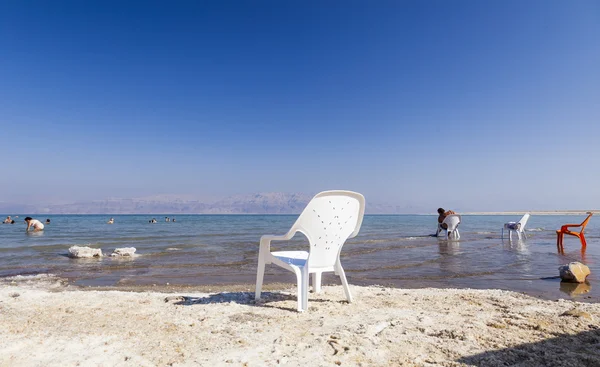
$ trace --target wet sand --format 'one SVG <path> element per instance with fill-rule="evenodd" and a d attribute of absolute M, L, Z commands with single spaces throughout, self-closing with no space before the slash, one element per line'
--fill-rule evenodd
<path fill-rule="evenodd" d="M 301 366 L 474 366 L 600 366 L 600 305 L 561 300 L 555 301 L 541 300 L 518 293 L 498 290 L 440 289 L 403 289 L 351 286 L 355 302 L 347 304 L 341 286 L 326 286 L 320 294 L 310 294 L 308 312 L 296 313 L 295 288 L 284 292 L 266 292 L 257 304 L 252 293 L 244 290 L 222 293 L 200 293 L 191 288 L 173 293 L 109 291 L 83 291 L 53 277 L 38 277 L 37 281 L 16 281 L 0 286 L 0 366 L 152 366 L 159 365 L 182 366 Z"/>

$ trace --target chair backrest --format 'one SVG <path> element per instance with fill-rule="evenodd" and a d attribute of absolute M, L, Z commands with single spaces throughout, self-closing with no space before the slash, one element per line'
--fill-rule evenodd
<path fill-rule="evenodd" d="M 448 215 L 443 221 L 443 223 L 447 224 L 447 231 L 452 231 L 456 229 L 461 221 L 461 216 L 457 214 L 451 214 L 453 215 Z"/>
<path fill-rule="evenodd" d="M 587 225 L 593 214 L 593 212 L 588 212 L 589 215 L 588 216 L 581 224 L 581 232 L 584 232 L 585 228 Z"/>
<path fill-rule="evenodd" d="M 527 213 L 518 221 L 519 227 L 519 231 L 523 232 L 525 228 L 527 222 L 531 214 Z"/>
<path fill-rule="evenodd" d="M 355 237 L 359 232 L 363 219 L 365 208 L 365 200 L 363 195 L 350 191 L 326 191 L 318 194 L 309 202 L 293 226 L 291 230 L 303 233 L 308 239 L 310 246 L 310 252 L 308 260 L 309 269 L 316 268 L 331 267 L 338 261 L 341 248 L 347 239 Z"/>

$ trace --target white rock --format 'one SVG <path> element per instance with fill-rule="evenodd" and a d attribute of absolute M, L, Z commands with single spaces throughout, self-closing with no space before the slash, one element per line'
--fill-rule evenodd
<path fill-rule="evenodd" d="M 136 248 L 132 247 L 127 247 L 129 248 L 116 248 L 110 256 L 114 256 L 112 257 L 119 256 L 134 256 L 135 252 L 136 252 Z"/>
<path fill-rule="evenodd" d="M 102 257 L 103 255 L 101 249 L 97 249 L 85 246 L 73 246 L 69 248 L 69 256 L 75 258 L 83 258 Z"/>
<path fill-rule="evenodd" d="M 559 271 L 561 279 L 566 282 L 570 282 L 583 283 L 587 277 L 590 273 L 589 267 L 579 262 L 572 262 L 568 264 L 560 267 L 559 266 Z"/>

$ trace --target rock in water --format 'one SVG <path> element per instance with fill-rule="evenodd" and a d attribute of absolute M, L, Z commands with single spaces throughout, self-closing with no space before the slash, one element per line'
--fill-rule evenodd
<path fill-rule="evenodd" d="M 75 258 L 83 258 L 102 257 L 103 255 L 101 249 L 97 249 L 85 246 L 73 246 L 69 248 L 69 256 Z"/>
<path fill-rule="evenodd" d="M 132 247 L 127 247 L 129 248 L 116 248 L 110 256 L 114 256 L 112 257 L 119 256 L 134 256 L 135 252 L 136 252 L 136 248 Z"/>
<path fill-rule="evenodd" d="M 583 283 L 590 272 L 589 268 L 585 265 L 579 262 L 572 262 L 568 264 L 560 267 L 559 268 L 560 276 L 562 280 L 566 282 L 570 282 Z"/>

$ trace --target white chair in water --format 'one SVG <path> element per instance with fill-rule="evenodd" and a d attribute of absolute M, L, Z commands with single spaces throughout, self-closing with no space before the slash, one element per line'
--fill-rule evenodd
<path fill-rule="evenodd" d="M 441 224 L 438 224 L 437 235 L 438 238 L 442 236 L 439 235 L 443 232 L 445 232 L 445 239 L 460 239 L 460 234 L 458 230 L 458 226 L 461 222 L 461 216 L 457 214 L 453 214 L 447 216 Z M 447 224 L 447 229 L 443 229 L 443 224 Z"/>
<path fill-rule="evenodd" d="M 318 194 L 311 200 L 288 232 L 284 236 L 265 235 L 261 237 L 259 251 L 255 300 L 260 299 L 264 275 L 265 265 L 272 263 L 290 271 L 296 275 L 298 287 L 298 311 L 305 311 L 308 307 L 309 274 L 313 274 L 312 284 L 315 294 L 321 291 L 321 273 L 326 272 L 333 272 L 340 277 L 348 302 L 352 302 L 352 298 L 345 274 L 340 261 L 340 254 L 342 247 L 347 239 L 355 237 L 359 232 L 363 219 L 365 208 L 365 199 L 361 194 L 349 191 L 326 191 Z M 292 239 L 297 232 L 301 233 L 308 239 L 309 251 L 279 251 L 271 252 L 270 245 L 272 241 L 284 241 Z"/>
<path fill-rule="evenodd" d="M 524 231 L 525 229 L 526 224 L 531 214 L 527 213 L 517 222 L 511 222 L 505 223 L 502 229 L 502 233 L 501 237 L 503 240 L 503 234 L 504 230 L 508 230 L 509 232 L 509 240 L 512 240 L 512 233 L 514 230 L 517 234 L 519 239 L 521 239 L 521 234 L 523 234 L 526 238 L 526 235 Z"/>

